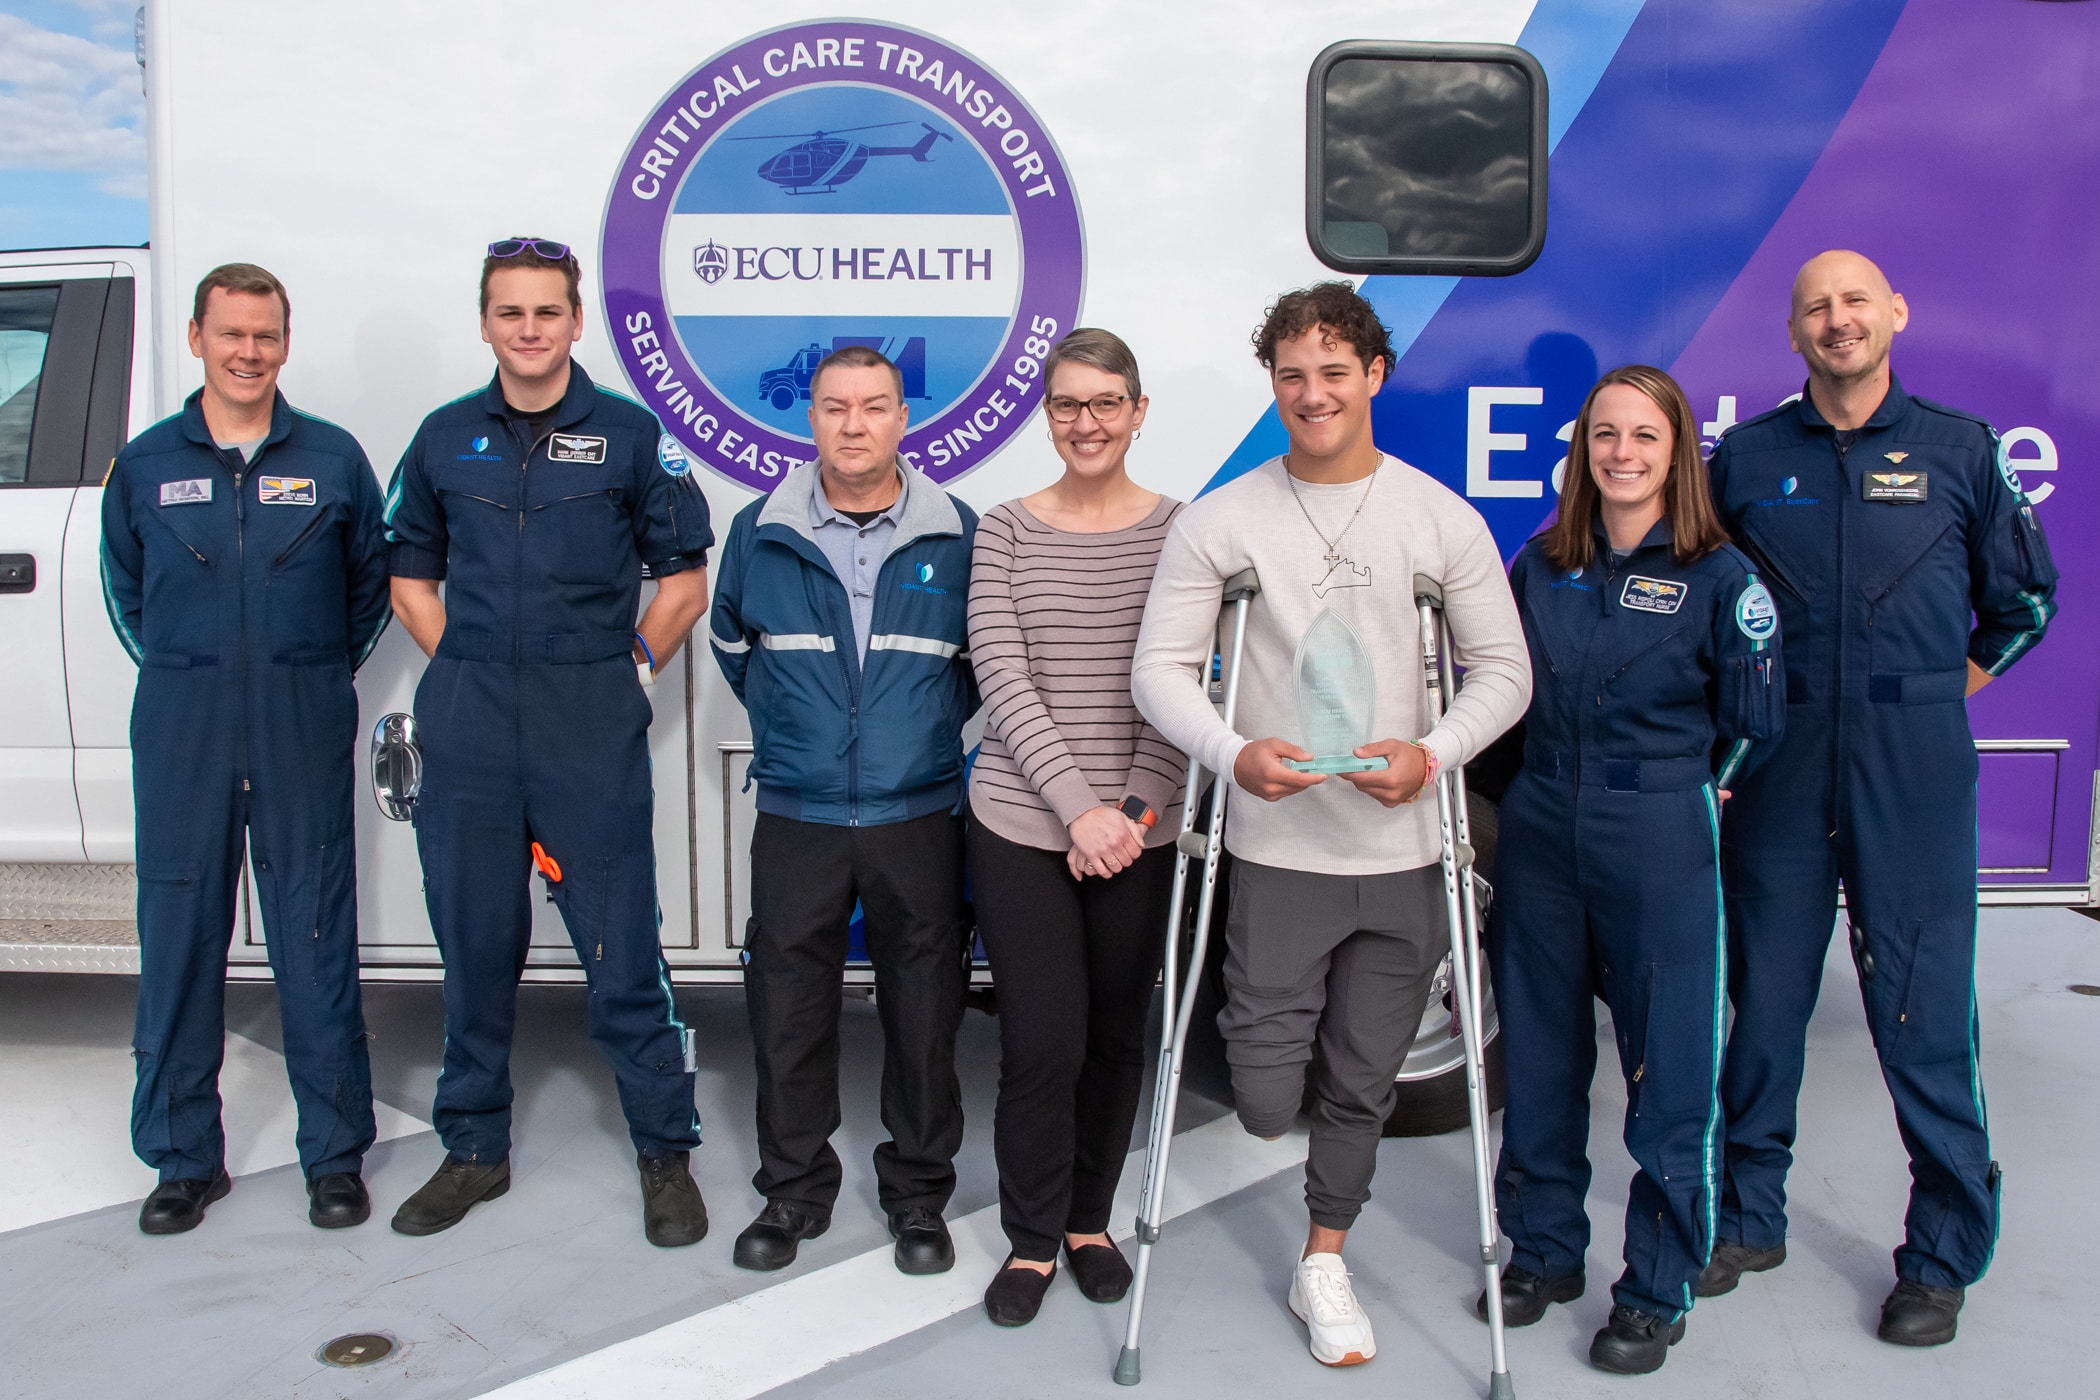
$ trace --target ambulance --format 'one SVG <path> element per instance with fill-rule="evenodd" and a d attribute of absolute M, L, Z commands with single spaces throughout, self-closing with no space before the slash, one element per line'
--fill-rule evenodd
<path fill-rule="evenodd" d="M 1153 406 L 1131 470 L 1145 485 L 1187 500 L 1280 452 L 1285 440 L 1248 337 L 1276 293 L 1329 276 L 1356 280 L 1393 330 L 1399 367 L 1373 408 L 1379 445 L 1467 496 L 1509 556 L 1554 511 L 1575 411 L 1599 372 L 1635 360 L 1665 367 L 1687 387 L 1708 441 L 1803 388 L 1783 327 L 1794 268 L 1824 247 L 1857 247 L 1884 266 L 1912 309 L 1894 361 L 1906 388 L 1989 418 L 2063 570 L 2061 613 L 2037 653 L 1969 703 L 1981 761 L 1977 881 L 1985 902 L 2095 906 L 2100 691 L 2099 488 L 2080 479 L 2100 447 L 2100 86 L 2100 4 L 2030 0 L 1425 0 L 1023 5 L 1004 0 L 871 0 L 863 14 L 803 3 L 431 4 L 386 0 L 330 9 L 247 0 L 151 0 L 138 22 L 150 141 L 150 245 L 0 254 L 0 969 L 136 971 L 129 711 L 136 672 L 108 625 L 98 567 L 101 486 L 116 450 L 202 383 L 184 340 L 192 287 L 216 263 L 258 261 L 286 281 L 294 308 L 285 395 L 358 436 L 384 480 L 425 412 L 489 379 L 476 319 L 476 271 L 490 240 L 524 234 L 571 243 L 583 259 L 587 371 L 652 409 L 707 494 L 718 528 L 812 451 L 797 365 L 819 345 L 893 344 L 913 361 L 909 460 L 981 510 L 1047 484 L 1060 471 L 1040 417 L 1042 357 L 1074 325 L 1112 328 L 1136 349 Z M 749 724 L 703 646 L 688 646 L 651 694 L 659 908 L 666 956 L 682 982 L 736 981 L 748 920 Z M 411 828 L 361 799 L 357 835 L 364 976 L 388 981 L 439 977 Z M 1434 1003 L 1406 1072 L 1414 1113 L 1463 1122 L 1450 1015 Z M 357 677 L 365 734 L 408 709 L 423 657 L 394 627 Z M 552 905 L 537 900 L 530 980 L 582 980 Z M 231 976 L 269 976 L 252 886 L 232 935 Z M 381 778 L 400 754 L 375 738 Z"/>

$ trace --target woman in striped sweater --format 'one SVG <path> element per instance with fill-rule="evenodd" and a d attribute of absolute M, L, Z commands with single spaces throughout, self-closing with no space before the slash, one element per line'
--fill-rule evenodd
<path fill-rule="evenodd" d="M 1053 1277 L 1060 1243 L 1081 1291 L 1096 1303 L 1120 1300 L 1131 1270 L 1105 1232 L 1140 1096 L 1145 1021 L 1160 961 L 1185 760 L 1135 711 L 1130 689 L 1131 658 L 1152 575 L 1179 503 L 1142 488 L 1128 476 L 1124 460 L 1147 412 L 1134 357 L 1121 339 L 1103 330 L 1081 328 L 1064 338 L 1046 359 L 1046 417 L 1065 474 L 1047 489 L 989 510 L 976 532 L 968 607 L 970 650 L 989 716 L 970 784 L 967 841 L 978 924 L 999 990 L 1002 1063 L 994 1132 L 1003 1225 L 1013 1252 L 985 1292 L 986 1312 L 999 1325 L 1019 1326 L 1033 1319 Z"/>

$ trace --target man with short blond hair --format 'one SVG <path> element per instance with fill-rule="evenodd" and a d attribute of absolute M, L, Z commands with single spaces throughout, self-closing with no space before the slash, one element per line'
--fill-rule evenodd
<path fill-rule="evenodd" d="M 758 814 L 752 847 L 752 910 L 745 981 L 757 1061 L 760 1166 L 752 1181 L 767 1205 L 735 1243 L 735 1263 L 759 1271 L 786 1267 L 803 1241 L 827 1230 L 843 1172 L 829 1139 L 839 1123 L 838 1020 L 851 914 L 861 907 L 885 1040 L 881 1117 L 892 1138 L 874 1150 L 878 1189 L 901 1272 L 926 1275 L 952 1268 L 955 1253 L 942 1214 L 952 1193 L 963 1122 L 953 1048 L 966 994 L 969 921 L 962 902 L 962 724 L 976 702 L 964 643 L 974 512 L 898 457 L 909 416 L 898 369 L 875 349 L 849 345 L 826 355 L 813 372 L 809 416 L 818 454 L 737 515 L 724 548 L 709 635 L 718 663 L 752 718 Z"/>
<path fill-rule="evenodd" d="M 186 1232 L 230 1189 L 217 1084 L 224 1051 L 224 974 L 246 844 L 281 1011 L 311 1223 L 326 1229 L 356 1225 L 370 1214 L 360 1165 L 376 1135 L 359 982 L 352 792 L 358 709 L 352 678 L 387 625 L 385 563 L 377 480 L 360 446 L 345 430 L 292 409 L 276 386 L 288 353 L 289 300 L 276 276 L 250 263 L 217 267 L 198 284 L 188 339 L 206 380 L 178 414 L 145 431 L 117 456 L 103 498 L 103 572 L 109 616 L 140 670 L 132 723 L 141 973 L 134 1044 L 138 1073 L 131 1128 L 136 1153 L 161 1175 L 139 1218 L 146 1234 Z"/>

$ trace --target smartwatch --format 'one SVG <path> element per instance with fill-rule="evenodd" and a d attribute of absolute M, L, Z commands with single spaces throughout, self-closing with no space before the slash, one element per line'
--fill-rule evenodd
<path fill-rule="evenodd" d="M 1117 810 L 1128 819 L 1149 829 L 1157 825 L 1159 815 L 1137 795 L 1127 795 L 1118 806 Z"/>

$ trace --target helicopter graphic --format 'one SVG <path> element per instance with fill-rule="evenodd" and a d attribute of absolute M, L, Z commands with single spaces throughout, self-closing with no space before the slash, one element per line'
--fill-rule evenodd
<path fill-rule="evenodd" d="M 842 133 L 913 124 L 907 121 L 894 121 L 833 131 L 734 137 L 729 139 L 744 141 L 760 140 L 769 141 L 790 140 L 798 143 L 769 157 L 757 168 L 759 177 L 782 188 L 789 195 L 829 193 L 858 176 L 871 158 L 885 156 L 911 156 L 916 162 L 926 163 L 935 141 L 954 138 L 921 121 L 926 134 L 912 146 L 874 146 L 842 138 Z"/>

